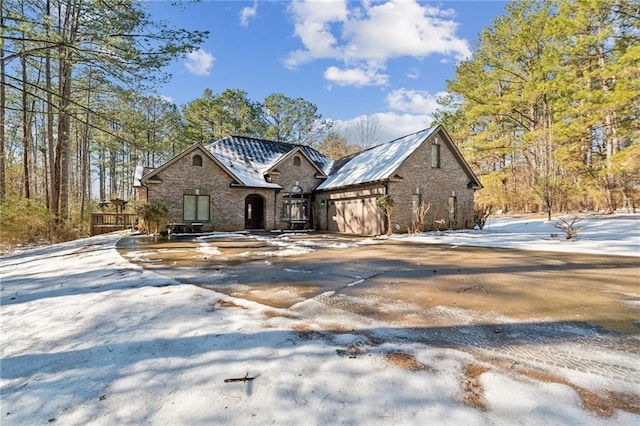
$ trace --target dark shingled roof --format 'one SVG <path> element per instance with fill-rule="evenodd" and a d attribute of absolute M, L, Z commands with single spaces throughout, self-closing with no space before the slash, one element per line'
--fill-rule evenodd
<path fill-rule="evenodd" d="M 328 174 L 333 163 L 331 159 L 308 146 L 268 140 L 231 135 L 213 142 L 206 147 L 211 153 L 217 159 L 235 175 L 241 180 L 244 185 L 255 187 L 277 187 L 279 186 L 265 181 L 264 174 L 288 154 L 298 148 L 306 154 L 324 174 Z"/>

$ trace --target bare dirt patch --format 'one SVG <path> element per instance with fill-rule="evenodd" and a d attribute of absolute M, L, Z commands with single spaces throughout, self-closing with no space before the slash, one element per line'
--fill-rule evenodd
<path fill-rule="evenodd" d="M 498 324 L 506 317 L 527 321 L 564 322 L 570 321 L 596 324 L 610 330 L 640 335 L 640 329 L 636 324 L 638 315 L 640 266 L 636 258 L 612 256 L 521 251 L 515 250 L 400 244 L 385 244 L 383 255 L 378 247 L 352 255 L 359 259 L 363 256 L 382 256 L 387 263 L 393 258 L 396 263 L 386 271 L 370 277 L 360 284 L 339 290 L 333 298 L 341 297 L 346 301 L 367 301 L 367 314 L 393 323 L 421 327 L 458 325 L 462 322 L 480 324 Z M 349 310 L 362 314 L 360 305 L 354 304 Z M 466 313 L 465 319 L 452 314 L 454 310 Z M 448 311 L 444 316 L 442 307 Z"/>
<path fill-rule="evenodd" d="M 534 370 L 529 368 L 516 368 L 515 371 L 522 375 L 539 381 L 563 384 L 570 387 L 576 391 L 580 397 L 583 409 L 596 415 L 604 418 L 608 418 L 615 415 L 616 410 L 620 410 L 636 414 L 640 414 L 640 396 L 620 392 L 606 391 L 604 395 L 593 392 L 577 385 L 562 377 L 538 370 Z"/>
<path fill-rule="evenodd" d="M 386 353 L 384 357 L 386 361 L 395 366 L 400 368 L 412 371 L 427 370 L 432 370 L 425 365 L 417 361 L 414 355 L 406 353 L 391 352 L 393 353 Z"/>
<path fill-rule="evenodd" d="M 222 299 L 215 302 L 210 305 L 210 310 L 212 311 L 218 308 L 236 308 L 247 309 L 247 308 L 228 300 L 222 300 Z"/>
<path fill-rule="evenodd" d="M 264 312 L 264 316 L 268 318 L 283 318 L 294 319 L 297 317 L 294 315 L 286 312 L 270 310 L 268 310 Z"/>
<path fill-rule="evenodd" d="M 463 375 L 464 402 L 469 405 L 477 409 L 486 410 L 486 403 L 484 400 L 484 390 L 479 380 L 480 375 L 490 370 L 487 367 L 474 363 L 466 365 Z"/>

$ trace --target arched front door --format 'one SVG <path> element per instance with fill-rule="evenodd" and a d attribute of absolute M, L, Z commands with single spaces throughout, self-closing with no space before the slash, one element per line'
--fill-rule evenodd
<path fill-rule="evenodd" d="M 264 229 L 264 200 L 262 196 L 255 194 L 250 194 L 245 199 L 245 229 Z"/>

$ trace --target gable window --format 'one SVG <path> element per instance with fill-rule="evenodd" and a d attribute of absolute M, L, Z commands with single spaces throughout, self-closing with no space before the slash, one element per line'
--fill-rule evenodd
<path fill-rule="evenodd" d="M 294 166 L 300 166 L 301 164 L 301 160 L 299 156 L 295 156 L 293 159 L 293 162 Z"/>
<path fill-rule="evenodd" d="M 184 195 L 183 202 L 183 215 L 185 221 L 209 221 L 209 216 L 210 212 L 209 207 L 209 202 L 210 198 L 209 195 Z"/>
<path fill-rule="evenodd" d="M 202 156 L 198 155 L 194 155 L 192 159 L 192 165 L 195 166 L 201 166 L 203 165 L 203 161 Z"/>
<path fill-rule="evenodd" d="M 297 185 L 288 193 L 283 193 L 282 219 L 286 221 L 297 222 L 306 222 L 309 218 L 309 202 L 308 195 L 303 193 L 302 188 Z"/>
<path fill-rule="evenodd" d="M 431 167 L 434 168 L 439 168 L 441 167 L 441 163 L 440 146 L 439 144 L 432 144 L 431 147 Z"/>

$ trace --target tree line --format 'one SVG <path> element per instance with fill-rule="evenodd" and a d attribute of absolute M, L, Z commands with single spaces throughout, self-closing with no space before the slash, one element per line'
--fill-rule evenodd
<path fill-rule="evenodd" d="M 2 39 L 0 47 L 1 86 L 0 99 L 0 198 L 4 201 L 7 196 L 30 199 L 42 204 L 55 216 L 57 223 L 64 223 L 75 215 L 82 218 L 91 203 L 91 169 L 96 168 L 100 174 L 100 193 L 108 184 L 113 192 L 118 192 L 117 170 L 159 140 L 160 133 L 173 131 L 171 120 L 177 117 L 174 107 L 156 98 L 136 95 L 144 92 L 158 79 L 164 78 L 162 70 L 172 59 L 195 49 L 207 36 L 207 32 L 173 29 L 162 23 L 152 21 L 140 2 L 129 0 L 110 1 L 104 0 L 0 0 Z M 142 116 L 151 121 L 162 117 L 167 121 L 157 128 L 140 126 L 135 119 Z"/>
<path fill-rule="evenodd" d="M 372 145 L 381 127 L 374 117 L 361 117 L 351 136 L 324 119 L 313 102 L 276 93 L 254 102 L 242 89 L 229 89 L 216 93 L 206 89 L 201 97 L 180 107 L 154 93 L 154 85 L 171 77 L 162 72 L 168 63 L 198 48 L 208 35 L 206 31 L 189 31 L 153 21 L 141 2 L 130 0 L 0 0 L 0 195 L 1 219 L 16 200 L 50 213 L 57 225 L 84 221 L 97 202 L 114 197 L 132 199 L 133 170 L 138 163 L 155 168 L 194 142 L 206 143 L 229 133 L 310 145 L 336 159 Z M 640 25 L 640 5 L 632 0 L 530 0 L 508 3 L 504 13 L 479 35 L 472 57 L 458 64 L 435 119 L 446 127 L 486 187 L 476 195 L 478 202 L 508 211 L 559 211 L 571 209 L 602 209 L 610 211 L 637 203 L 640 184 Z M 98 176 L 95 190 L 92 176 Z"/>
<path fill-rule="evenodd" d="M 561 0 L 541 1 L 528 0 L 511 2 L 505 12 L 480 34 L 472 57 L 457 66 L 455 77 L 447 83 L 448 95 L 439 101 L 443 106 L 436 119 L 445 125 L 479 175 L 485 188 L 477 196 L 478 201 L 506 211 L 547 211 L 550 217 L 552 211 L 595 209 L 611 212 L 622 207 L 630 209 L 640 201 L 640 3 L 629 0 Z"/>
<path fill-rule="evenodd" d="M 332 131 L 330 123 L 323 121 L 314 104 L 301 98 L 291 98 L 279 93 L 270 95 L 260 102 L 253 102 L 243 90 L 229 89 L 217 94 L 207 89 L 202 97 L 180 107 L 154 93 L 156 83 L 168 81 L 162 69 L 170 62 L 198 48 L 208 35 L 207 31 L 190 31 L 168 27 L 165 23 L 153 21 L 143 3 L 133 0 L 0 0 L 1 43 L 0 48 L 0 197 L 5 218 L 10 216 L 7 209 L 18 200 L 29 200 L 30 205 L 45 208 L 59 225 L 84 221 L 99 201 L 117 197 L 131 200 L 133 173 L 137 163 L 155 168 L 194 142 L 204 143 L 231 133 L 313 145 L 324 134 L 336 150 L 344 150 L 347 142 Z M 92 184 L 92 177 L 97 177 L 97 185 Z"/>

